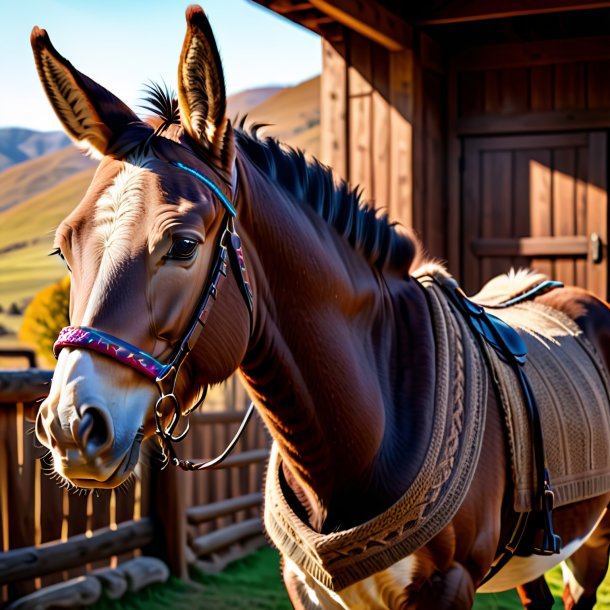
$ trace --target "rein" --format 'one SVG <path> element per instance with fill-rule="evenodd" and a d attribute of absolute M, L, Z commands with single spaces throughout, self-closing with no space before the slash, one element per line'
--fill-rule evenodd
<path fill-rule="evenodd" d="M 87 349 L 100 353 L 132 368 L 154 383 L 159 391 L 159 397 L 154 408 L 156 431 L 167 461 L 165 465 L 170 462 L 184 470 L 204 470 L 220 464 L 232 451 L 242 434 L 254 410 L 255 405 L 251 402 L 236 434 L 223 452 L 215 458 L 206 462 L 195 462 L 178 458 L 172 444 L 185 438 L 190 428 L 188 415 L 205 401 L 206 391 L 185 414 L 187 421 L 185 428 L 181 433 L 175 434 L 182 412 L 175 390 L 181 367 L 194 347 L 206 324 L 212 307 L 216 300 L 221 286 L 227 276 L 229 263 L 231 264 L 241 292 L 248 310 L 251 328 L 253 313 L 253 295 L 239 237 L 235 228 L 236 209 L 215 183 L 196 170 L 179 162 L 170 162 L 174 166 L 186 171 L 207 185 L 222 204 L 225 212 L 211 272 L 190 325 L 174 351 L 168 363 L 164 364 L 139 348 L 108 333 L 85 326 L 67 326 L 61 330 L 53 347 L 53 352 L 56 358 L 64 347 Z M 237 200 L 237 171 L 234 175 L 233 199 Z M 162 425 L 162 419 L 170 415 L 169 425 Z"/>

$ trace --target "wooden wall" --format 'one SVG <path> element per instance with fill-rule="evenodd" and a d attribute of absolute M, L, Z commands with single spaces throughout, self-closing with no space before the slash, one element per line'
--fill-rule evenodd
<path fill-rule="evenodd" d="M 387 210 L 390 218 L 415 229 L 432 256 L 446 257 L 446 236 L 444 221 L 446 212 L 445 165 L 445 80 L 431 41 L 425 39 L 416 50 L 390 51 L 355 32 L 344 30 L 341 40 L 323 41 L 323 64 L 321 114 L 322 126 L 321 159 L 352 184 L 362 187 L 366 199 Z"/>
<path fill-rule="evenodd" d="M 493 275 L 510 267 L 531 265 L 567 283 L 577 283 L 607 298 L 608 292 L 607 134 L 610 122 L 610 36 L 476 46 L 455 33 L 445 39 L 439 29 L 436 39 L 417 31 L 406 49 L 391 52 L 352 30 L 344 29 L 323 43 L 321 158 L 354 186 L 361 185 L 366 199 L 387 210 L 390 217 L 415 230 L 429 255 L 446 261 L 450 271 L 472 292 Z M 595 233 L 602 239 L 603 263 L 591 262 L 591 238 Z M 534 171 L 546 159 L 547 173 Z"/>
<path fill-rule="evenodd" d="M 449 72 L 450 134 L 449 143 L 450 207 L 460 209 L 459 221 L 451 225 L 450 250 L 459 261 L 457 268 L 467 290 L 472 291 L 492 276 L 513 266 L 532 266 L 566 283 L 582 285 L 603 297 L 608 297 L 607 135 L 610 121 L 610 37 L 590 37 L 581 39 L 549 40 L 530 43 L 474 46 L 452 56 Z M 593 263 L 591 237 L 596 233 L 603 243 L 603 261 Z"/>

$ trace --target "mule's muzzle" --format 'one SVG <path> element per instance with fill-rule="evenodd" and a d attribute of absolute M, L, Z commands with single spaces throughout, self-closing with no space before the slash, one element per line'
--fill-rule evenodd
<path fill-rule="evenodd" d="M 99 456 L 92 462 L 85 457 L 82 452 L 72 454 L 69 450 L 66 456 L 55 463 L 55 468 L 60 475 L 67 479 L 78 488 L 113 488 L 118 486 L 128 479 L 138 462 L 143 433 L 139 431 L 128 449 L 115 457 L 103 460 Z"/>
<path fill-rule="evenodd" d="M 70 416 L 65 415 L 66 410 L 60 414 L 44 402 L 39 411 L 36 423 L 36 434 L 39 441 L 51 451 L 54 467 L 57 473 L 78 487 L 89 488 L 111 488 L 119 485 L 128 478 L 138 461 L 143 432 L 141 428 L 130 438 L 125 438 L 118 442 L 110 413 L 104 406 L 84 405 L 78 411 L 74 408 L 69 409 Z"/>

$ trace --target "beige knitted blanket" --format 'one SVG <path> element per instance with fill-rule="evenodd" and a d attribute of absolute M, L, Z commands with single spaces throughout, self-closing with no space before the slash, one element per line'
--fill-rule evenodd
<path fill-rule="evenodd" d="M 532 302 L 525 302 L 506 309 L 490 309 L 489 311 L 519 331 L 528 348 L 525 372 L 536 396 L 541 416 L 545 454 L 555 496 L 555 507 L 600 495 L 610 490 L 610 379 L 600 356 L 573 320 L 557 310 Z M 533 496 L 536 484 L 530 433 L 526 409 L 519 384 L 513 371 L 499 359 L 494 351 L 488 348 L 496 385 L 503 405 L 511 456 L 514 487 L 514 509 L 520 513 L 534 509 Z"/>
<path fill-rule="evenodd" d="M 264 523 L 268 534 L 281 553 L 327 588 L 338 591 L 391 565 L 423 546 L 449 523 L 459 508 L 468 490 L 478 462 L 485 425 L 487 389 L 487 379 L 482 356 L 474 338 L 462 317 L 447 301 L 440 288 L 430 281 L 422 280 L 427 289 L 434 326 L 435 346 L 437 358 L 433 429 L 422 469 L 402 498 L 384 513 L 357 527 L 329 534 L 319 534 L 298 518 L 284 497 L 281 487 L 281 457 L 275 444 L 272 449 L 265 485 Z"/>

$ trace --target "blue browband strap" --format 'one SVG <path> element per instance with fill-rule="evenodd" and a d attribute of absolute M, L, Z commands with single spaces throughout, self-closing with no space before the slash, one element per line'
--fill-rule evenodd
<path fill-rule="evenodd" d="M 236 217 L 236 211 L 234 207 L 228 199 L 216 185 L 208 178 L 196 170 L 178 161 L 170 161 L 171 164 L 188 172 L 206 184 L 213 192 L 221 202 L 232 217 Z"/>

